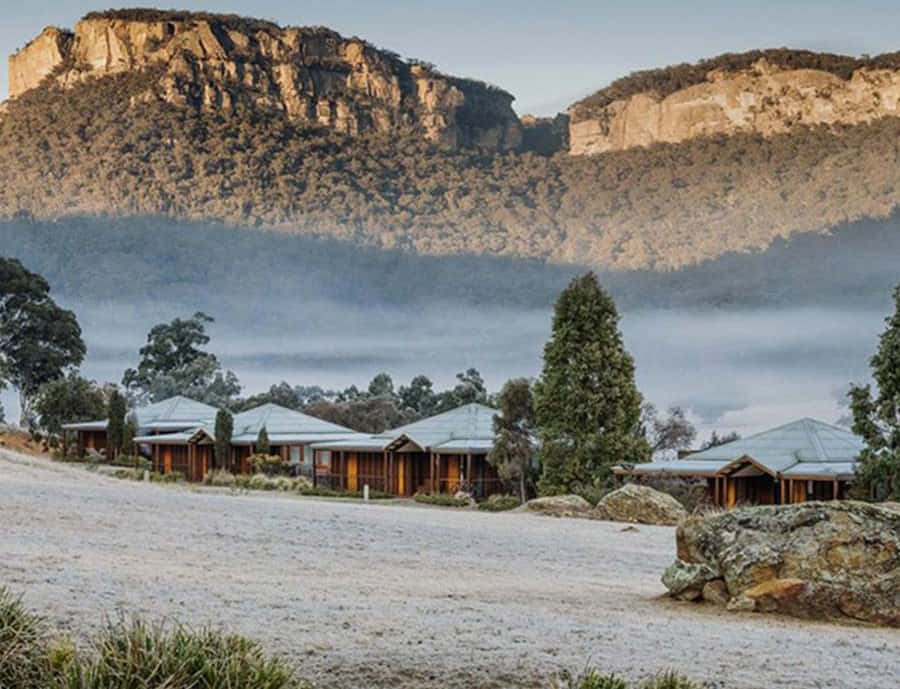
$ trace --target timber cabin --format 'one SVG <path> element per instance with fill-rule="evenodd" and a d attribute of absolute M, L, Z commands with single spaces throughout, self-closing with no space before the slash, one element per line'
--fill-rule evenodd
<path fill-rule="evenodd" d="M 218 409 L 183 396 L 178 395 L 147 406 L 136 408 L 131 411 L 136 421 L 138 435 L 152 435 L 183 431 L 213 422 Z M 68 424 L 62 427 L 64 433 L 75 433 L 78 456 L 83 456 L 89 451 L 104 453 L 107 446 L 107 419 Z"/>
<path fill-rule="evenodd" d="M 252 471 L 248 458 L 253 454 L 260 430 L 265 427 L 270 443 L 270 454 L 280 456 L 285 463 L 291 465 L 301 474 L 312 475 L 312 443 L 341 439 L 357 434 L 350 429 L 274 404 L 268 403 L 234 415 L 230 457 L 228 469 L 234 473 L 248 474 Z M 181 472 L 188 481 L 201 481 L 212 466 L 215 434 L 213 422 L 172 434 L 155 434 L 135 438 L 135 443 L 149 446 L 153 470 L 162 473 Z"/>
<path fill-rule="evenodd" d="M 844 498 L 856 472 L 856 460 L 863 446 L 863 440 L 847 430 L 811 419 L 806 418 L 751 436 L 685 456 L 679 460 L 619 466 L 613 470 L 617 476 L 676 478 L 706 480 L 712 504 L 730 508 L 740 504 L 781 504 L 800 503 L 810 500 L 835 500 Z"/>
<path fill-rule="evenodd" d="M 417 492 L 447 493 L 452 494 L 464 487 L 479 499 L 503 491 L 503 482 L 486 458 L 494 442 L 493 421 L 496 410 L 474 402 L 383 433 L 372 435 L 356 434 L 342 440 L 313 444 L 314 461 L 313 482 L 335 488 L 356 491 L 367 485 L 372 489 L 400 496 L 410 496 Z"/>

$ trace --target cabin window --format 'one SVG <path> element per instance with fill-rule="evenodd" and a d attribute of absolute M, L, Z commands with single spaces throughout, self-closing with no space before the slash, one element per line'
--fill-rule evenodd
<path fill-rule="evenodd" d="M 303 447 L 304 457 L 304 464 L 312 464 L 313 460 L 314 452 L 312 447 L 307 445 Z"/>
<path fill-rule="evenodd" d="M 300 463 L 301 446 L 290 446 L 290 463 L 295 464 Z"/>
<path fill-rule="evenodd" d="M 319 453 L 318 460 L 319 465 L 327 467 L 330 467 L 331 461 L 331 451 L 324 450 Z"/>

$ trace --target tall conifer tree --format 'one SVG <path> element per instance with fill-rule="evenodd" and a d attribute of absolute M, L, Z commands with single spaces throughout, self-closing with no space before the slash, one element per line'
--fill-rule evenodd
<path fill-rule="evenodd" d="M 860 456 L 860 465 L 857 474 L 857 483 L 867 497 L 885 500 L 900 500 L 900 284 L 894 290 L 895 312 L 886 319 L 886 328 L 880 337 L 879 346 L 870 362 L 877 391 L 874 397 L 870 385 L 860 386 L 852 385 L 849 393 L 854 422 L 853 431 L 864 439 L 865 446 Z"/>
<path fill-rule="evenodd" d="M 538 491 L 545 496 L 573 492 L 594 496 L 610 483 L 612 465 L 645 461 L 649 458 L 649 446 L 640 433 L 641 397 L 635 384 L 633 360 L 626 350 L 619 329 L 619 317 L 614 302 L 599 285 L 593 272 L 573 280 L 556 301 L 551 338 L 545 347 L 543 371 L 534 389 L 536 419 L 539 431 L 542 472 Z"/>

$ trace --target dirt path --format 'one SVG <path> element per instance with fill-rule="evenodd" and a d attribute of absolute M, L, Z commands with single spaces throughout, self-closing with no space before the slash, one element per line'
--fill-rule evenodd
<path fill-rule="evenodd" d="M 220 626 L 253 637 L 296 660 L 302 674 L 324 687 L 480 687 L 535 686 L 560 669 L 580 670 L 588 662 L 635 678 L 673 667 L 724 689 L 886 688 L 900 676 L 900 634 L 896 630 L 817 624 L 760 615 L 741 615 L 661 599 L 660 572 L 673 558 L 674 530 L 658 526 L 623 532 L 621 524 L 551 519 L 522 514 L 492 514 L 318 500 L 274 495 L 232 496 L 126 482 L 0 450 L 0 581 L 25 593 L 28 604 L 51 615 L 59 624 L 81 631 L 119 609 Z"/>

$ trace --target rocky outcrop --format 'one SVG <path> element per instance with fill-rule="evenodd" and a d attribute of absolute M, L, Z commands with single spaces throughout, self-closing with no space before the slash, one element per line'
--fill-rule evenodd
<path fill-rule="evenodd" d="M 23 48 L 9 58 L 8 85 L 10 95 L 15 96 L 36 87 L 59 67 L 70 53 L 74 34 L 49 26 Z"/>
<path fill-rule="evenodd" d="M 561 495 L 534 499 L 526 503 L 527 510 L 550 516 L 561 517 L 586 517 L 591 510 L 591 504 L 581 496 L 575 495 Z"/>
<path fill-rule="evenodd" d="M 427 140 L 451 148 L 474 146 L 494 150 L 514 149 L 521 143 L 521 126 L 511 107 L 512 95 L 482 83 L 444 76 L 429 66 L 412 64 L 356 38 L 347 38 L 324 28 L 282 28 L 270 23 L 215 15 L 132 10 L 89 15 L 77 23 L 74 33 L 49 28 L 10 59 L 10 95 L 16 98 L 49 78 L 61 86 L 71 86 L 88 79 L 130 72 L 146 73 L 149 77 L 146 91 L 133 99 L 136 106 L 151 99 L 229 114 L 245 108 L 279 112 L 296 121 L 353 135 L 368 132 L 419 131 Z"/>
<path fill-rule="evenodd" d="M 749 69 L 736 71 L 712 70 L 706 75 L 706 81 L 661 97 L 651 91 L 638 93 L 615 100 L 600 108 L 588 108 L 578 103 L 570 108 L 570 153 L 577 155 L 593 154 L 659 143 L 675 143 L 696 137 L 742 133 L 753 133 L 768 136 L 789 132 L 799 126 L 861 124 L 886 116 L 900 116 L 900 71 L 892 69 L 862 68 L 855 70 L 848 80 L 831 72 L 814 69 L 785 69 L 769 64 L 763 57 Z"/>
<path fill-rule="evenodd" d="M 847 618 L 900 627 L 900 513 L 875 505 L 853 502 L 838 502 L 749 508 L 706 517 L 691 516 L 677 530 L 677 561 L 663 574 L 663 582 L 675 598 L 693 600 L 702 598 L 720 604 L 727 599 L 728 609 L 779 612 L 805 617 L 833 619 Z"/>
<path fill-rule="evenodd" d="M 687 516 L 687 511 L 674 497 L 646 486 L 634 484 L 628 484 L 602 497 L 590 516 L 594 518 L 615 521 L 662 525 L 676 525 Z"/>

